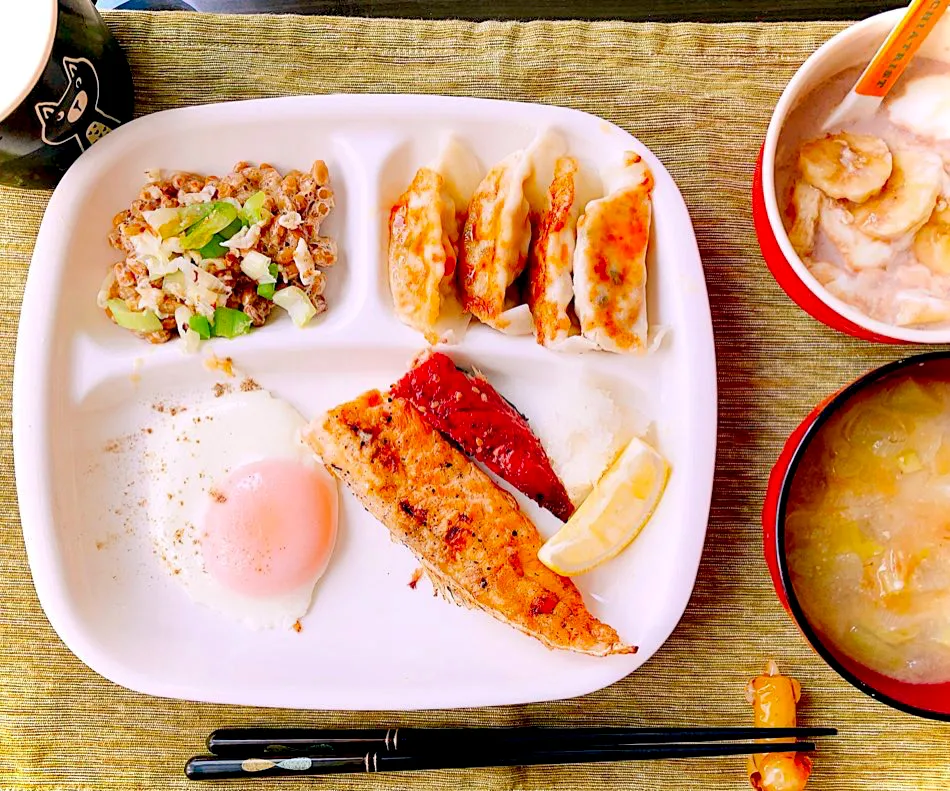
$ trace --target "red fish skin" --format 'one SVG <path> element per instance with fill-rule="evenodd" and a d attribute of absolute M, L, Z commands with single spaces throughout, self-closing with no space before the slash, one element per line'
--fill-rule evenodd
<path fill-rule="evenodd" d="M 570 517 L 574 509 L 564 486 L 554 471 L 541 443 L 531 430 L 526 419 L 482 377 L 468 375 L 459 369 L 447 355 L 434 351 L 410 369 L 392 388 L 393 395 L 404 398 L 414 405 L 430 425 L 461 447 L 464 452 L 482 463 L 493 472 L 563 521 Z"/>

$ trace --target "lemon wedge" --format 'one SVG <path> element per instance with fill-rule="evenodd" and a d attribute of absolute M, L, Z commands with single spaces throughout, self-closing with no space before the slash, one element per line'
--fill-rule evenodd
<path fill-rule="evenodd" d="M 603 475 L 589 495 L 564 526 L 541 547 L 538 556 L 542 563 L 560 575 L 569 576 L 585 572 L 614 557 L 633 541 L 650 519 L 664 492 L 670 471 L 668 463 L 656 450 L 642 440 L 634 438 Z"/>

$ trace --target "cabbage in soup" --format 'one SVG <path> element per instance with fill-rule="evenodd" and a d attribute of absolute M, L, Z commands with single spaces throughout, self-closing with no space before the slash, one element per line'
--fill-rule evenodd
<path fill-rule="evenodd" d="M 900 375 L 868 388 L 830 418 L 806 451 L 791 488 L 785 525 L 787 557 L 795 593 L 812 626 L 841 652 L 881 674 L 913 683 L 950 682 L 950 381 Z"/>

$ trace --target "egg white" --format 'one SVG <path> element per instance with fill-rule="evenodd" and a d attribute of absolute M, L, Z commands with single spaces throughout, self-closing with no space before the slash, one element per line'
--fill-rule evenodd
<path fill-rule="evenodd" d="M 191 599 L 255 629 L 289 628 L 309 610 L 316 578 L 285 594 L 274 596 L 247 596 L 234 591 L 214 579 L 205 569 L 201 548 L 202 522 L 211 500 L 210 489 L 222 483 L 233 469 L 265 459 L 291 459 L 317 470 L 333 481 L 298 437 L 306 421 L 292 406 L 261 389 L 249 392 L 224 393 L 181 404 L 155 404 L 156 418 L 146 438 L 145 462 L 149 471 L 147 507 L 148 519 L 155 551 L 165 569 L 184 587 Z M 336 492 L 335 481 L 329 489 Z"/>

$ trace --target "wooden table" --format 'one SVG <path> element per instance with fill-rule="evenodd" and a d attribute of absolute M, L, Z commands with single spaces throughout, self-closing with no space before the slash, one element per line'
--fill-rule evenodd
<path fill-rule="evenodd" d="M 831 0 L 589 0 L 585 3 L 581 0 L 127 0 L 120 8 L 140 8 L 147 9 L 178 8 L 188 5 L 196 10 L 213 12 L 325 14 L 347 16 L 425 18 L 440 19 L 458 18 L 474 20 L 493 19 L 576 19 L 643 21 L 698 21 L 713 22 L 856 19 L 905 4 L 891 0 L 853 0 L 846 2 Z"/>

